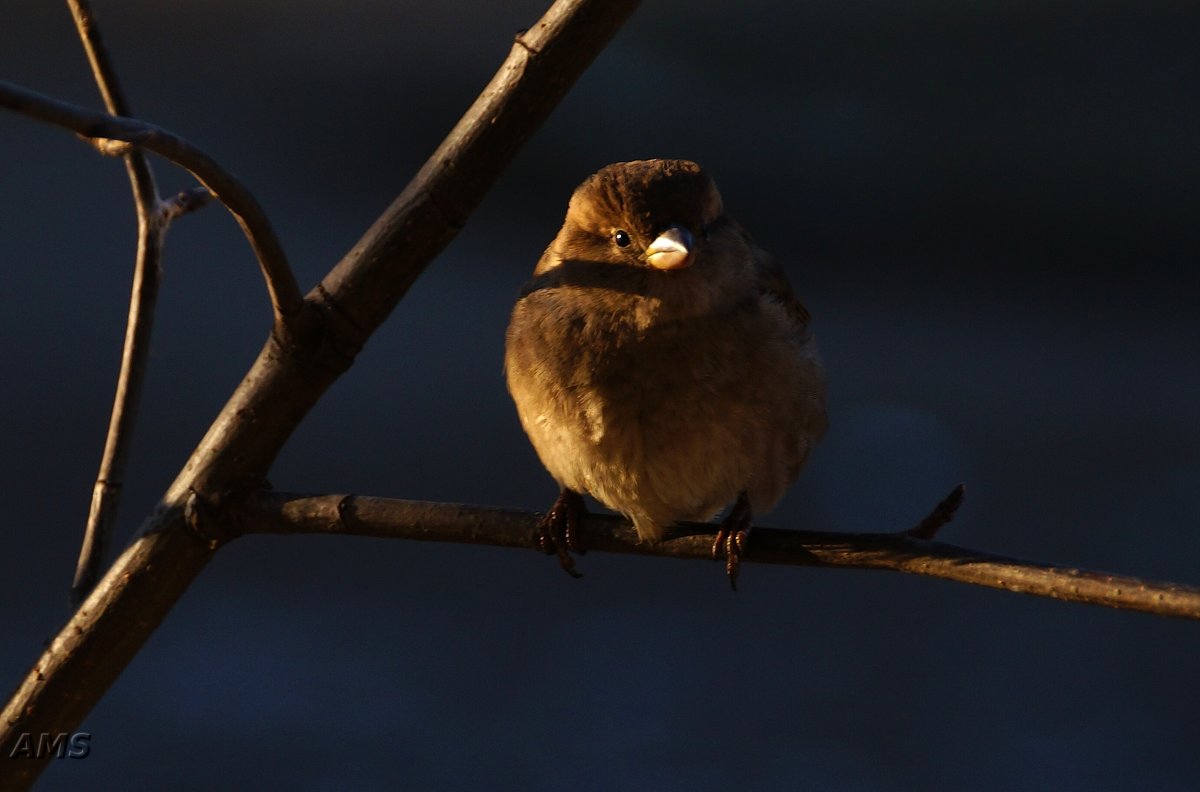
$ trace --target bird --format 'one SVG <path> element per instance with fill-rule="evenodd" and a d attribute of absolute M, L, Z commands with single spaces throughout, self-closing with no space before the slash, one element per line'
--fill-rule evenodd
<path fill-rule="evenodd" d="M 710 521 L 728 507 L 712 545 L 713 558 L 725 557 L 728 581 L 735 592 L 752 518 L 771 509 L 795 479 L 827 427 L 825 375 L 805 307 L 794 293 L 783 270 L 724 209 L 722 197 L 710 175 L 696 163 L 681 159 L 647 159 L 610 164 L 590 176 L 572 193 L 563 226 L 545 250 L 513 307 L 505 338 L 505 378 L 521 424 L 539 458 L 561 490 L 558 498 L 539 524 L 539 544 L 577 578 L 572 551 L 583 552 L 576 541 L 584 493 L 631 521 L 641 542 L 657 542 L 676 521 Z"/>

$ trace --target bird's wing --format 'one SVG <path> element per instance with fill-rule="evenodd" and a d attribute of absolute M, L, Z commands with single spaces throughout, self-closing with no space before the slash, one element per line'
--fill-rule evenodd
<path fill-rule="evenodd" d="M 793 290 L 783 269 L 771 254 L 759 247 L 747 235 L 746 240 L 753 253 L 758 280 L 757 285 L 760 291 L 771 296 L 784 306 L 790 316 L 803 333 L 807 334 L 810 315 Z"/>

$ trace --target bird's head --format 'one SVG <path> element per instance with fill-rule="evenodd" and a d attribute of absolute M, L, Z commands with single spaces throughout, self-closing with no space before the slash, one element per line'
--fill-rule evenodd
<path fill-rule="evenodd" d="M 664 271 L 684 269 L 695 263 L 699 248 L 713 223 L 722 216 L 722 200 L 712 179 L 694 162 L 675 159 L 653 159 L 612 164 L 598 171 L 577 188 L 571 199 L 565 224 L 557 242 L 564 258 L 632 265 Z"/>

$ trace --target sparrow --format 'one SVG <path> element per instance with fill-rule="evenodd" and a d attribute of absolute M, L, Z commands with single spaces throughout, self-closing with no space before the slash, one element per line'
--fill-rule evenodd
<path fill-rule="evenodd" d="M 727 576 L 734 590 L 753 515 L 770 510 L 797 476 L 827 426 L 824 377 L 807 310 L 795 296 L 780 266 L 726 213 L 715 183 L 699 165 L 685 159 L 654 159 L 609 164 L 587 179 L 573 192 L 561 230 L 545 250 L 514 306 L 506 334 L 504 374 L 522 426 L 540 459 L 562 492 L 539 526 L 541 547 L 575 577 L 572 549 L 585 493 L 630 520 L 642 541 L 658 541 L 676 520 L 709 521 L 732 503 L 713 544 L 713 558 L 725 555 Z"/>

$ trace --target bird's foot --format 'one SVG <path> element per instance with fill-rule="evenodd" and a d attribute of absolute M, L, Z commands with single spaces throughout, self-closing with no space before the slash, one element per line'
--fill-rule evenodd
<path fill-rule="evenodd" d="M 574 569 L 575 563 L 569 552 L 574 551 L 581 555 L 586 552 L 575 543 L 580 517 L 586 513 L 581 494 L 564 487 L 555 503 L 538 524 L 538 546 L 548 555 L 557 555 L 560 565 L 572 578 L 579 578 L 583 575 Z"/>
<path fill-rule="evenodd" d="M 736 583 L 742 559 L 749 536 L 752 519 L 752 511 L 746 493 L 741 493 L 733 508 L 720 525 L 712 546 L 712 555 L 715 560 L 719 560 L 723 552 L 726 560 L 726 571 L 732 590 L 737 591 Z"/>

